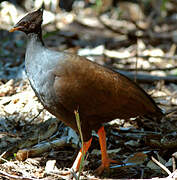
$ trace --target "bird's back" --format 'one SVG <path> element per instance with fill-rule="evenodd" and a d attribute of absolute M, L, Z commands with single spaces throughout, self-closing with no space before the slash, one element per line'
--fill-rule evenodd
<path fill-rule="evenodd" d="M 62 69 L 61 67 L 59 72 L 58 65 L 55 70 L 56 76 L 60 77 L 55 81 L 54 86 L 55 91 L 61 102 L 69 111 L 73 111 L 78 108 L 82 116 L 89 119 L 93 118 L 101 119 L 96 121 L 104 122 L 109 121 L 115 118 L 128 118 L 138 116 L 148 115 L 153 117 L 161 116 L 162 114 L 161 110 L 157 106 L 154 101 L 146 92 L 133 82 L 126 77 L 118 73 L 112 71 L 88 60 L 79 56 L 73 55 L 68 54 Z"/>

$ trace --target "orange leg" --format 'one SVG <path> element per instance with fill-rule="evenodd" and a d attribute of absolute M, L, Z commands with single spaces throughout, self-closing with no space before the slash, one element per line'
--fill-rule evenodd
<path fill-rule="evenodd" d="M 105 170 L 103 169 L 109 169 L 110 163 L 117 163 L 117 161 L 109 159 L 107 152 L 106 141 L 106 135 L 103 125 L 98 131 L 99 140 L 101 151 L 102 159 L 101 157 L 102 162 L 100 166 L 97 168 L 95 172 L 99 175 L 100 174 Z"/>
<path fill-rule="evenodd" d="M 82 152 L 82 148 L 81 148 L 75 160 L 71 169 L 73 169 L 75 172 L 79 170 L 80 164 L 81 159 L 83 155 Z M 84 142 L 83 146 L 84 152 L 85 154 L 87 152 L 91 144 L 92 140 L 92 137 L 89 141 L 85 142 Z"/>

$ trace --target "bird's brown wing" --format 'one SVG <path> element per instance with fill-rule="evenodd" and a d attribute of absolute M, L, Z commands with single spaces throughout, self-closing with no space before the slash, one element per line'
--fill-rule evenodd
<path fill-rule="evenodd" d="M 156 111 L 156 106 L 153 100 L 140 88 L 134 83 L 127 78 L 120 74 L 114 72 L 110 70 L 77 55 L 70 55 L 68 54 L 60 65 L 56 67 L 54 72 L 55 76 L 54 89 L 56 94 L 56 98 L 63 104 L 68 111 L 72 112 L 77 108 L 83 116 L 87 117 L 99 117 L 108 121 L 115 118 L 127 118 L 145 114 L 150 113 Z"/>

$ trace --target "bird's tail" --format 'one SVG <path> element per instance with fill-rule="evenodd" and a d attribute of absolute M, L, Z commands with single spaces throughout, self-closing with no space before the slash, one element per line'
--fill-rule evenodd
<path fill-rule="evenodd" d="M 156 120 L 157 122 L 161 120 L 165 115 L 166 117 L 166 114 L 162 109 L 158 108 L 158 110 L 157 108 L 155 112 L 151 112 L 145 115 L 144 117 L 150 119 Z"/>

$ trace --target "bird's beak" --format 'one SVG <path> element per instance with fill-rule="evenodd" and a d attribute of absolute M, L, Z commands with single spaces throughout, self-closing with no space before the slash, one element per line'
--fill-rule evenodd
<path fill-rule="evenodd" d="M 18 27 L 13 27 L 13 28 L 8 31 L 11 32 L 12 32 L 20 30 L 22 27 L 20 26 L 16 26 Z"/>

